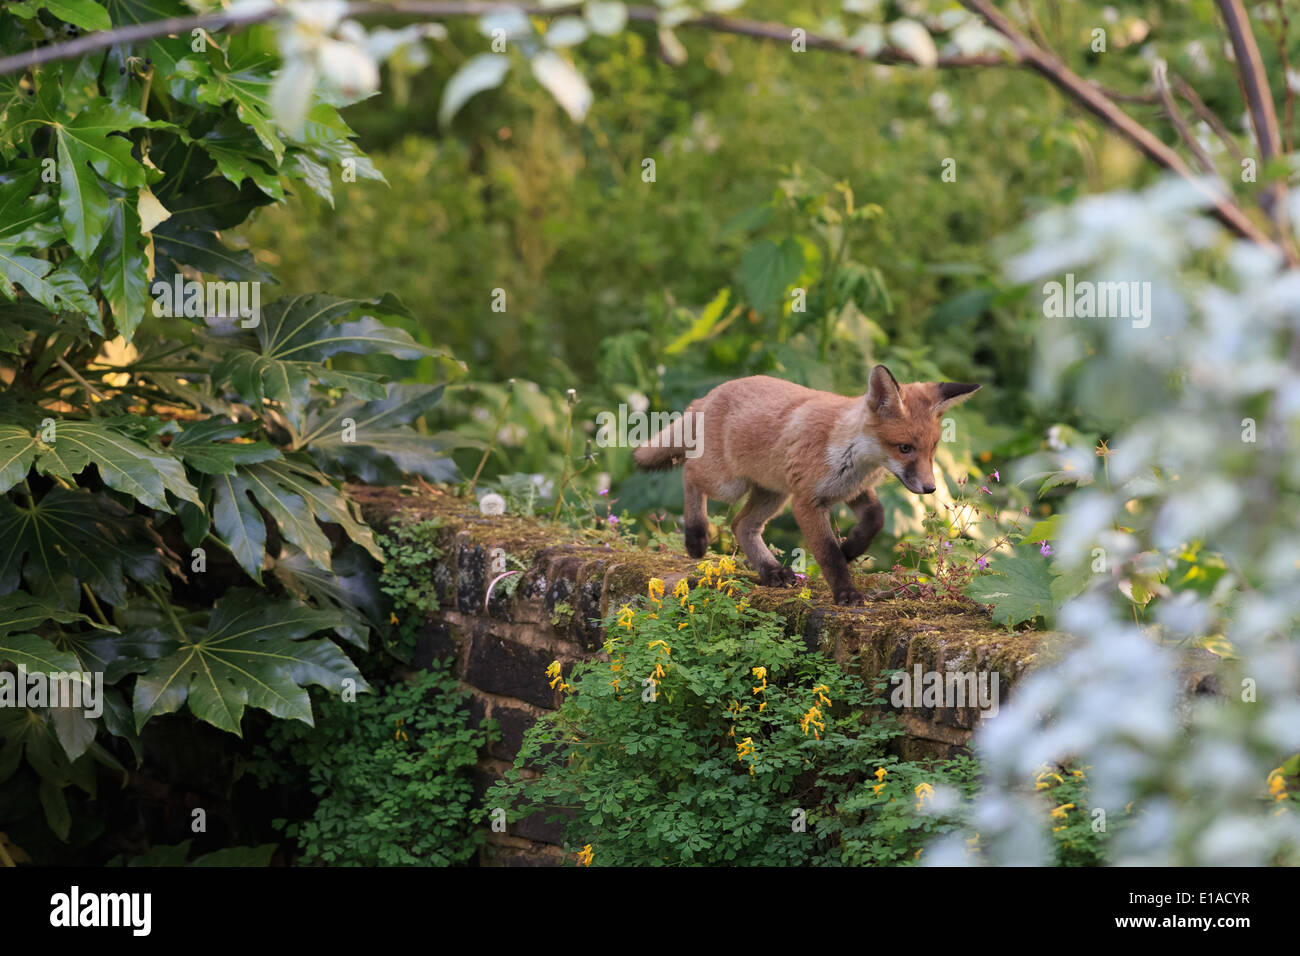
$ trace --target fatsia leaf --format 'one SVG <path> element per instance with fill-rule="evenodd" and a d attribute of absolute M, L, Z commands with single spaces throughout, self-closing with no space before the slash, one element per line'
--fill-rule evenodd
<path fill-rule="evenodd" d="M 52 444 L 41 443 L 35 463 L 38 472 L 70 480 L 91 464 L 96 465 L 102 479 L 109 487 L 130 495 L 149 507 L 171 513 L 165 491 L 201 506 L 197 491 L 187 478 L 181 461 L 171 453 L 155 449 L 124 434 L 115 424 L 130 424 L 100 420 L 91 422 L 57 422 Z"/>
<path fill-rule="evenodd" d="M 351 475 L 369 483 L 397 483 L 405 475 L 418 474 L 431 481 L 455 481 L 460 473 L 447 453 L 453 448 L 473 444 L 469 440 L 453 435 L 424 436 L 408 425 L 438 403 L 445 387 L 389 384 L 385 398 L 372 402 L 340 401 L 325 409 L 316 410 L 307 420 L 304 440 L 308 452 L 322 469 L 337 479 Z"/>
<path fill-rule="evenodd" d="M 228 381 L 239 395 L 256 408 L 266 399 L 277 401 L 295 427 L 302 428 L 313 376 L 330 385 L 344 384 L 351 389 L 372 395 L 378 390 L 374 377 L 325 369 L 320 363 L 342 352 L 389 354 L 404 359 L 446 355 L 444 351 L 420 345 L 403 330 L 382 324 L 370 314 L 350 318 L 365 306 L 380 314 L 404 315 L 405 309 L 391 296 L 376 300 L 356 300 L 320 294 L 280 299 L 264 307 L 255 333 L 258 350 L 251 348 L 246 337 L 225 337 L 216 339 L 227 354 L 213 370 L 213 381 L 219 385 Z"/>
<path fill-rule="evenodd" d="M 381 614 L 378 602 L 379 584 L 374 569 L 363 550 L 355 545 L 349 545 L 333 562 L 332 571 L 326 571 L 316 566 L 295 548 L 286 546 L 273 568 L 276 577 L 290 594 L 304 601 L 311 600 L 320 606 L 336 610 L 343 619 L 333 630 L 343 639 L 363 649 L 367 647 L 370 627 L 380 624 Z"/>
<path fill-rule="evenodd" d="M 237 562 L 256 582 L 261 583 L 261 570 L 265 553 L 266 535 L 265 520 L 249 495 L 249 485 L 236 473 L 216 475 L 211 481 L 213 525 L 219 538 L 227 547 Z"/>
<path fill-rule="evenodd" d="M 282 718 L 294 718 L 313 724 L 311 705 L 305 686 L 312 683 L 337 693 L 345 680 L 354 681 L 357 690 L 369 689 L 363 677 L 337 646 L 327 639 L 301 640 L 338 622 L 335 613 L 309 609 L 295 602 L 268 602 L 260 592 L 238 590 L 227 593 L 215 606 L 206 631 L 159 660 L 137 679 L 133 698 L 137 731 L 151 716 L 178 711 L 185 704 L 196 717 L 238 735 L 244 708 L 252 706 Z"/>
<path fill-rule="evenodd" d="M 75 610 L 81 601 L 80 586 L 84 583 L 101 599 L 116 606 L 126 603 L 126 577 L 149 585 L 161 582 L 166 567 L 175 567 L 176 556 L 169 551 L 150 525 L 105 496 L 55 487 L 36 503 L 22 506 L 0 497 L 0 592 L 14 592 L 22 582 L 46 603 L 65 610 Z"/>
<path fill-rule="evenodd" d="M 204 420 L 188 424 L 171 442 L 170 447 L 186 464 L 200 472 L 211 475 L 233 474 L 238 464 L 248 464 L 280 458 L 280 452 L 266 441 L 233 442 L 229 440 L 243 438 L 260 427 L 255 422 L 232 422 L 215 416 Z"/>
<path fill-rule="evenodd" d="M 0 637 L 0 662 L 9 661 L 29 672 L 54 673 L 74 672 L 79 670 L 79 662 L 74 654 L 57 649 L 50 641 L 32 634 L 6 634 Z"/>
<path fill-rule="evenodd" d="M 39 443 L 33 433 L 17 425 L 0 424 L 0 494 L 3 494 L 27 477 L 37 453 Z"/>

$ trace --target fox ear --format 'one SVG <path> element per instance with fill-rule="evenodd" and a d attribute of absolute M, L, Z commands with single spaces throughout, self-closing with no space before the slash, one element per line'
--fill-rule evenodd
<path fill-rule="evenodd" d="M 934 384 L 938 395 L 938 400 L 934 406 L 934 414 L 940 415 L 949 408 L 964 401 L 980 388 L 980 384 L 969 384 L 946 382 Z"/>
<path fill-rule="evenodd" d="M 878 417 L 884 417 L 900 414 L 902 407 L 902 400 L 898 382 L 885 366 L 877 364 L 871 373 L 866 398 L 866 405 L 869 412 Z"/>

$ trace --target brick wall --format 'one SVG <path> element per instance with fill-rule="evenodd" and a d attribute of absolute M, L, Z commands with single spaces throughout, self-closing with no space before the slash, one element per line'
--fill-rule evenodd
<path fill-rule="evenodd" d="M 566 527 L 510 516 L 483 516 L 469 503 L 433 493 L 417 496 L 386 488 L 351 488 L 372 527 L 437 518 L 443 523 L 441 559 L 431 557 L 429 569 L 441 606 L 420 632 L 415 664 L 423 667 L 436 658 L 455 657 L 457 675 L 470 693 L 474 720 L 495 719 L 501 735 L 478 762 L 476 789 L 480 796 L 512 764 L 528 725 L 559 703 L 543 674 L 556 658 L 564 665 L 599 653 L 605 637 L 599 621 L 629 598 L 645 593 L 649 577 L 661 577 L 670 589 L 680 577 L 695 574 L 695 562 L 681 554 L 654 552 L 592 540 Z M 811 608 L 783 589 L 755 588 L 750 604 L 786 616 L 791 632 L 866 678 L 894 668 L 998 672 L 1002 699 L 1041 649 L 1042 633 L 1008 632 L 971 607 L 957 602 L 883 600 L 853 609 L 832 606 L 828 594 L 815 595 Z M 902 756 L 948 756 L 964 748 L 980 718 L 974 707 L 913 707 L 902 712 Z M 535 814 L 502 834 L 492 833 L 479 861 L 486 865 L 546 865 L 561 862 L 561 825 L 542 823 L 543 814 Z M 507 553 L 526 567 L 512 593 L 491 583 Z"/>

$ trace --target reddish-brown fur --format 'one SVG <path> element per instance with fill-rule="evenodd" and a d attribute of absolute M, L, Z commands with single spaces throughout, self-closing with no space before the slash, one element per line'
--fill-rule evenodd
<path fill-rule="evenodd" d="M 698 455 L 689 445 L 690 430 L 678 425 L 664 430 L 633 453 L 639 466 L 650 469 L 684 466 L 686 542 L 688 553 L 701 558 L 707 546 L 707 500 L 711 498 L 731 503 L 750 496 L 732 524 L 738 542 L 765 585 L 790 585 L 796 580 L 792 571 L 781 566 L 761 539 L 763 527 L 793 498 L 793 512 L 805 539 L 833 591 L 837 604 L 861 603 L 863 597 L 852 585 L 847 562 L 863 553 L 883 525 L 883 511 L 872 488 L 890 472 L 914 493 L 934 491 L 933 456 L 940 436 L 942 412 L 968 397 L 980 386 L 951 383 L 898 383 L 883 365 L 872 371 L 866 396 L 844 397 L 761 375 L 725 382 L 688 406 L 686 415 L 694 415 Z M 846 501 L 859 521 L 845 541 L 839 542 L 830 524 L 829 506 Z"/>

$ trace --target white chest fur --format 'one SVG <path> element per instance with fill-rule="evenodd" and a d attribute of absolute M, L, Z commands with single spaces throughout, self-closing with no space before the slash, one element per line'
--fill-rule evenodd
<path fill-rule="evenodd" d="M 827 474 L 817 486 L 817 496 L 830 503 L 842 501 L 853 497 L 879 479 L 886 457 L 879 443 L 873 438 L 859 434 L 845 441 L 830 445 L 827 450 Z"/>

